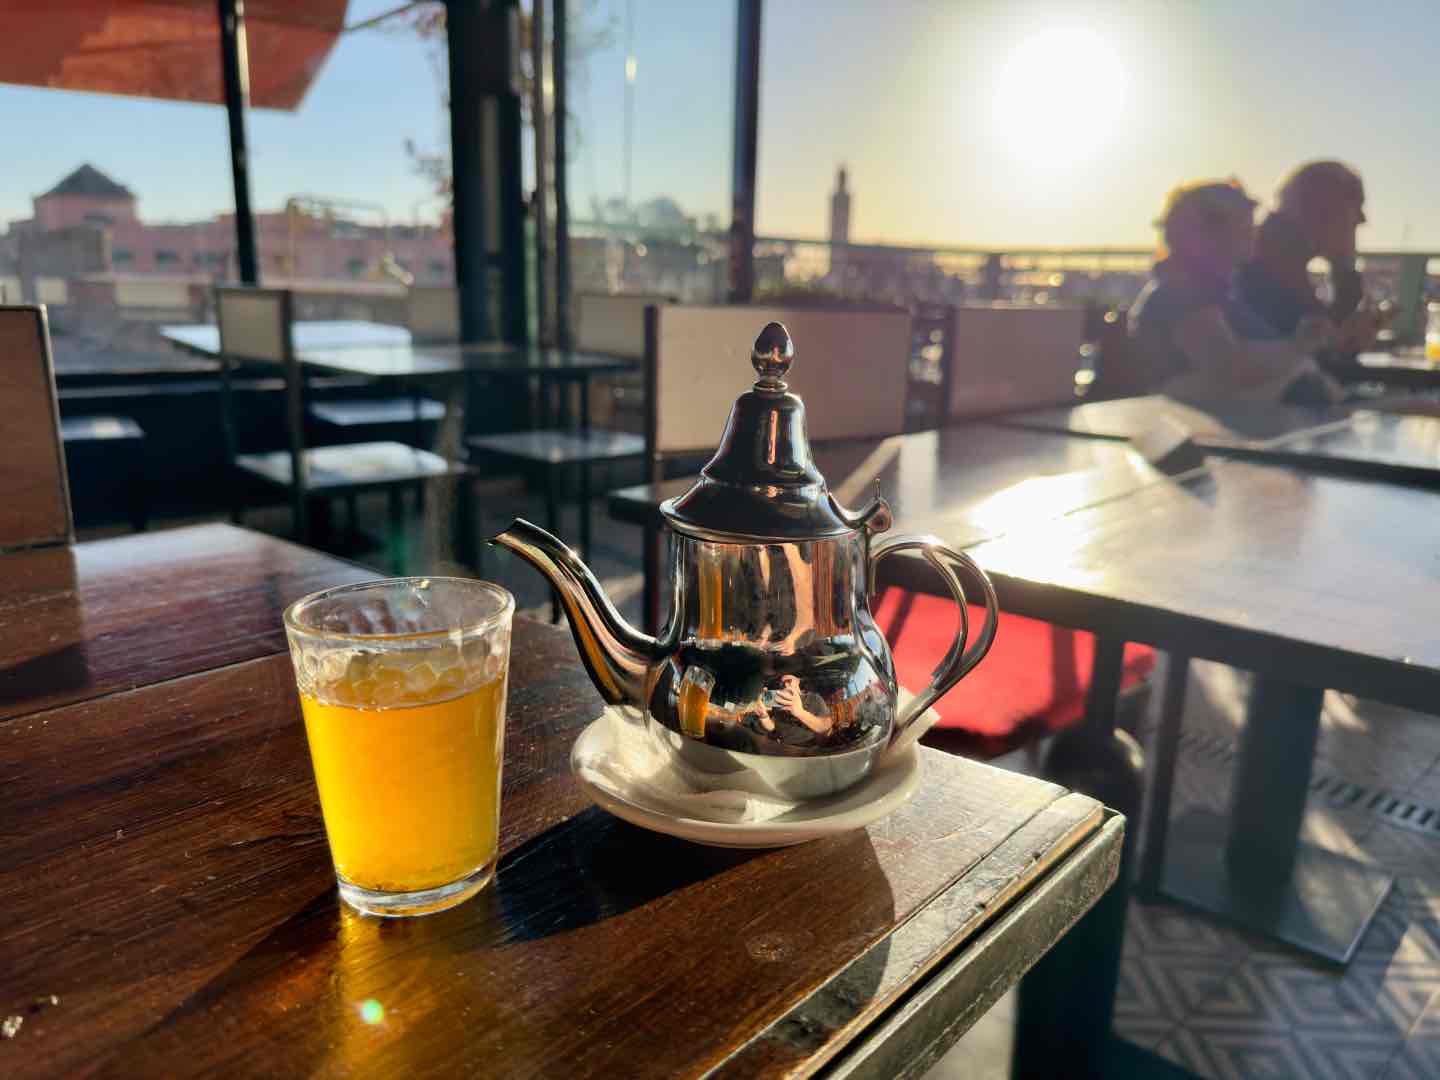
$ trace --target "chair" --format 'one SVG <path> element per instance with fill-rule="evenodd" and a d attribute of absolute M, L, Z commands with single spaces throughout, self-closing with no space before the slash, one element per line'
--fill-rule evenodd
<path fill-rule="evenodd" d="M 112 490 L 112 483 L 123 494 L 127 516 L 134 531 L 144 531 L 148 525 L 147 440 L 143 428 L 133 418 L 107 415 L 62 418 L 60 431 L 66 454 L 72 489 L 76 490 L 83 511 L 86 477 L 94 478 L 104 483 L 106 490 Z"/>
<path fill-rule="evenodd" d="M 335 442 L 364 442 L 384 433 L 410 428 L 412 444 L 423 448 L 428 442 L 427 431 L 445 416 L 445 404 L 425 397 L 417 391 L 409 396 L 334 398 L 308 404 L 307 415 Z M 453 343 L 459 340 L 458 293 L 453 286 L 413 286 L 406 292 L 407 324 L 413 343 Z"/>
<path fill-rule="evenodd" d="M 592 535 L 592 468 L 641 459 L 645 453 L 646 439 L 635 433 L 590 430 L 587 406 L 583 404 L 580 431 L 538 430 L 473 436 L 465 441 L 474 458 L 515 466 L 541 475 L 546 501 L 546 525 L 552 533 L 559 531 L 560 487 L 567 473 L 579 473 L 578 498 L 580 509 L 580 550 L 589 555 Z M 577 307 L 577 349 L 584 351 L 639 358 L 645 354 L 645 312 L 650 306 L 666 302 L 668 298 L 638 294 L 605 295 L 581 294 Z M 630 377 L 633 388 L 625 382 L 616 387 L 616 399 L 644 402 L 643 379 Z M 552 596 L 552 618 L 558 620 L 560 612 L 558 598 Z"/>
<path fill-rule="evenodd" d="M 5 434 L 5 467 L 0 469 L 0 551 L 73 542 L 74 535 L 46 312 L 43 306 L 0 306 L 0 428 Z"/>
<path fill-rule="evenodd" d="M 1075 377 L 1085 336 L 1086 310 L 1079 305 L 1021 305 L 996 303 L 955 307 L 954 331 L 947 376 L 947 417 L 957 419 L 1071 404 L 1075 399 Z"/>
<path fill-rule="evenodd" d="M 983 759 L 997 757 L 1047 736 L 1075 728 L 1085 717 L 1091 689 L 1096 682 L 1097 642 L 1093 634 L 1002 611 L 994 644 L 983 662 L 934 706 L 941 717 L 926 739 L 933 746 Z M 950 644 L 958 616 L 949 597 L 908 591 L 891 585 L 881 590 L 875 608 L 876 621 L 890 643 L 899 681 L 908 686 L 923 685 Z M 1119 691 L 1133 703 L 1144 699 L 1156 664 L 1154 648 L 1130 642 L 1122 650 Z M 971 626 L 981 625 L 986 614 L 982 606 L 970 606 Z"/>
<path fill-rule="evenodd" d="M 674 302 L 674 297 L 657 294 L 579 294 L 576 299 L 575 346 L 580 351 L 612 355 L 641 360 L 645 351 L 645 308 Z M 610 375 L 605 379 L 611 392 L 598 400 L 601 426 L 638 433 L 643 432 L 645 403 L 643 374 L 636 372 Z"/>
<path fill-rule="evenodd" d="M 289 495 L 297 535 L 312 543 L 316 532 L 311 527 L 310 502 L 379 489 L 389 492 L 392 532 L 403 528 L 403 489 L 423 489 L 424 481 L 465 475 L 467 470 L 427 451 L 397 442 L 377 441 L 307 449 L 305 433 L 305 383 L 291 335 L 293 296 L 289 290 L 222 286 L 215 289 L 217 317 L 221 338 L 222 418 L 227 456 L 234 469 L 249 479 Z M 283 379 L 286 450 L 257 453 L 240 453 L 229 382 L 236 363 L 260 364 L 278 368 Z M 237 496 L 231 514 L 239 522 L 241 506 Z M 469 518 L 462 505 L 462 521 Z"/>
<path fill-rule="evenodd" d="M 646 312 L 646 440 L 647 482 L 660 482 L 671 467 L 683 465 L 692 469 L 705 461 L 718 443 L 730 402 L 753 384 L 756 375 L 748 362 L 748 350 L 758 331 L 770 321 L 784 322 L 796 343 L 797 359 L 786 380 L 806 400 L 809 437 L 815 443 L 898 434 L 906 429 L 907 362 L 911 343 L 910 313 L 896 308 L 849 309 L 800 306 L 683 306 L 649 307 Z M 647 527 L 645 540 L 644 609 L 647 624 L 653 633 L 660 621 L 661 536 L 657 527 Z"/>
<path fill-rule="evenodd" d="M 407 324 L 414 342 L 418 344 L 433 343 L 454 343 L 461 340 L 458 289 L 453 286 L 428 286 L 412 285 L 407 292 Z"/>
<path fill-rule="evenodd" d="M 1102 650 L 1094 635 L 1002 611 L 995 643 L 983 664 L 937 705 L 941 717 L 929 742 L 980 758 L 997 756 L 1046 735 L 1072 729 L 1084 719 L 1093 689 L 1114 677 L 1121 693 L 1137 701 L 1146 693 L 1157 658 L 1152 647 L 1131 643 Z M 1086 309 L 1080 306 L 986 305 L 954 307 L 945 349 L 947 368 L 944 376 L 948 417 L 955 419 L 1074 403 L 1079 351 L 1086 337 Z M 880 596 L 876 621 L 887 631 L 901 682 L 924 682 L 948 646 L 956 617 L 949 599 L 891 587 Z M 1103 671 L 1103 665 L 1118 666 L 1118 673 Z"/>
<path fill-rule="evenodd" d="M 1127 310 L 1122 308 L 1106 309 L 1095 322 L 1091 336 L 1092 366 L 1084 382 L 1077 375 L 1076 396 L 1087 401 L 1093 401 L 1142 396 L 1153 392 L 1154 388 L 1148 368 L 1142 361 L 1129 334 Z"/>

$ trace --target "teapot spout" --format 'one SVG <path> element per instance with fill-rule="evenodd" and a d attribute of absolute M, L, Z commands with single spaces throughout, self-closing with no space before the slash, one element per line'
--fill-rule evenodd
<path fill-rule="evenodd" d="M 661 652 L 658 641 L 631 626 L 617 611 L 597 579 L 574 551 L 553 535 L 524 519 L 516 519 L 507 529 L 491 538 L 489 542 L 505 547 L 530 563 L 547 578 L 559 595 L 581 657 L 597 689 L 608 703 L 643 706 L 646 674 Z"/>

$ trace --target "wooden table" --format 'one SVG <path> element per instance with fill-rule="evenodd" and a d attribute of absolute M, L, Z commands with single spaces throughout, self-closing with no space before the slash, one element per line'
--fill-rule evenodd
<path fill-rule="evenodd" d="M 295 347 L 301 353 L 315 349 L 402 346 L 408 346 L 412 340 L 409 330 L 398 325 L 359 320 L 297 320 L 292 325 L 292 335 Z M 189 352 L 214 358 L 220 354 L 220 332 L 217 324 L 162 325 L 159 332 L 163 338 Z"/>
<path fill-rule="evenodd" d="M 1159 394 L 1088 403 L 1078 406 L 1030 411 L 997 418 L 997 423 L 1016 428 L 1121 441 L 1136 441 L 1166 422 L 1189 431 L 1209 446 L 1221 447 L 1231 444 L 1269 440 L 1299 431 L 1345 421 L 1353 411 L 1349 406 L 1305 407 L 1260 403 L 1226 403 L 1202 407 L 1184 404 Z"/>
<path fill-rule="evenodd" d="M 1440 365 L 1426 358 L 1423 346 L 1387 352 L 1379 351 L 1362 353 L 1349 360 L 1339 360 L 1325 365 L 1332 375 L 1347 382 L 1375 382 L 1384 384 L 1388 388 L 1422 391 L 1440 390 Z"/>
<path fill-rule="evenodd" d="M 18 1035 L 0 1043 L 0 1072 L 17 1077 L 112 1071 L 128 1074 L 714 1076 L 918 1075 L 1085 912 L 1116 877 L 1124 821 L 1061 787 L 925 751 L 926 780 L 912 803 L 867 830 L 773 852 L 707 850 L 639 830 L 589 806 L 568 772 L 569 745 L 601 704 L 563 631 L 518 619 L 513 640 L 499 874 L 490 889 L 455 910 L 418 920 L 378 921 L 342 909 L 336 896 L 287 654 L 249 634 L 248 658 L 183 674 L 176 663 L 154 667 L 137 637 L 133 674 L 80 700 L 0 719 L 0 961 L 7 997 L 0 1011 L 25 1017 Z M 273 541 L 224 528 L 233 553 L 219 567 L 274 555 Z M 355 568 L 313 554 L 309 572 L 346 581 Z M 286 585 L 254 581 L 256 611 L 275 601 Z M 194 579 L 176 579 L 171 614 L 183 615 Z M 85 620 L 75 634 L 92 647 L 100 626 Z M 197 639 L 217 629 L 214 617 L 190 626 Z M 85 580 L 77 604 L 88 611 L 93 587 Z"/>
<path fill-rule="evenodd" d="M 213 524 L 5 555 L 0 586 L 0 720 L 177 678 L 285 650 L 280 616 L 286 604 L 318 588 L 373 577 L 373 573 L 296 545 L 224 524 Z"/>
<path fill-rule="evenodd" d="M 1149 642 L 1178 656 L 1162 716 L 1143 878 L 1169 893 L 1338 962 L 1345 962 L 1391 884 L 1389 875 L 1298 842 L 1324 687 L 1430 712 L 1440 700 L 1440 641 L 1430 615 L 1440 607 L 1440 574 L 1433 522 L 1440 518 L 1440 493 L 1228 461 L 1179 481 L 1152 485 L 1126 497 L 1073 513 L 1041 533 L 1003 537 L 972 550 L 994 581 L 1006 609 L 1124 640 Z M 1187 657 L 1204 657 L 1257 673 L 1242 741 L 1229 826 L 1210 817 L 1176 824 L 1170 844 L 1179 850 L 1161 867 Z"/>
<path fill-rule="evenodd" d="M 1140 442 L 1169 424 L 1169 439 L 1189 431 L 1194 446 L 1203 454 L 1287 465 L 1318 472 L 1431 487 L 1440 486 L 1440 418 L 1379 412 L 1354 406 L 1306 408 L 1265 404 L 1193 407 L 1159 395 L 1093 403 L 1064 410 L 1047 410 L 1005 418 L 1004 423 L 1022 428 L 1086 438 Z"/>
<path fill-rule="evenodd" d="M 292 331 L 298 360 L 309 368 L 334 374 L 393 379 L 414 383 L 443 381 L 462 386 L 473 376 L 537 378 L 543 386 L 573 384 L 579 388 L 580 427 L 588 427 L 590 379 L 595 375 L 635 370 L 637 360 L 606 354 L 515 345 L 502 342 L 438 344 L 414 344 L 405 328 L 369 323 L 300 322 L 293 323 Z M 204 357 L 219 357 L 221 353 L 218 327 L 207 325 L 162 327 L 161 335 L 183 349 Z M 548 426 L 548 418 L 542 417 L 541 426 Z"/>

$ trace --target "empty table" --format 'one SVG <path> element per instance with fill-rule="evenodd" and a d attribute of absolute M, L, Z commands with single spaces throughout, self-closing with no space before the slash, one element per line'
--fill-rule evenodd
<path fill-rule="evenodd" d="M 1010 610 L 1120 638 L 1151 643 L 1184 658 L 1203 657 L 1253 671 L 1257 676 L 1242 742 L 1229 827 L 1210 819 L 1178 824 L 1161 884 L 1165 891 L 1341 963 L 1348 958 L 1391 883 L 1387 874 L 1298 842 L 1324 688 L 1336 689 L 1429 712 L 1440 698 L 1440 643 L 1429 618 L 1440 602 L 1433 523 L 1440 514 L 1440 493 L 1239 462 L 1226 462 L 1180 481 L 1154 484 L 1125 497 L 1073 513 L 1043 530 L 1004 537 L 973 549 Z M 1155 771 L 1164 782 L 1173 766 L 1184 682 L 1169 687 Z M 1151 827 L 1163 830 L 1168 816 L 1168 782 L 1161 783 L 1152 806 Z M 1164 833 L 1151 831 L 1146 859 L 1151 880 L 1161 875 L 1156 859 Z"/>

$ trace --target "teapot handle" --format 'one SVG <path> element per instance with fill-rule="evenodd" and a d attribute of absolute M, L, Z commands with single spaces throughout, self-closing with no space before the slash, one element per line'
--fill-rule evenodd
<path fill-rule="evenodd" d="M 960 629 L 948 652 L 932 674 L 931 682 L 897 718 L 892 741 L 982 660 L 994 640 L 998 619 L 998 600 L 990 580 L 970 556 L 951 547 L 933 535 L 901 534 L 878 541 L 872 549 L 869 564 L 869 579 L 872 589 L 880 562 L 888 556 L 905 551 L 917 550 L 944 578 L 960 610 Z M 986 620 L 975 641 L 966 649 L 970 626 L 967 601 L 958 568 L 968 570 L 980 584 L 985 598 Z"/>

